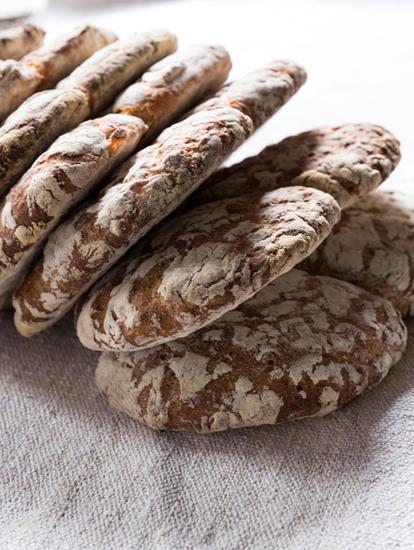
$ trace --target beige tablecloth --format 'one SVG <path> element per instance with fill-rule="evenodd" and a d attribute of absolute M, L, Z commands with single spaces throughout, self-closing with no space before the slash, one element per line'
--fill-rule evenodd
<path fill-rule="evenodd" d="M 251 429 L 211 436 L 155 433 L 108 409 L 97 393 L 93 378 L 97 355 L 79 347 L 69 318 L 45 334 L 26 341 L 15 333 L 9 313 L 0 317 L 0 550 L 145 549 L 282 549 L 355 550 L 414 548 L 414 321 L 410 327 L 409 351 L 381 386 L 329 417 L 255 430 Z M 294 0 L 286 3 L 273 0 L 186 0 L 165 2 L 117 3 L 114 8 L 89 13 L 53 11 L 44 15 L 42 21 L 54 32 L 73 23 L 87 20 L 116 29 L 121 33 L 154 27 L 167 27 L 178 33 L 181 43 L 222 42 L 232 51 L 235 76 L 275 57 L 291 58 L 304 64 L 310 74 L 308 83 L 287 106 L 236 155 L 237 159 L 289 134 L 318 125 L 367 120 L 388 126 L 402 140 L 404 159 L 389 183 L 409 189 L 414 183 L 414 65 L 412 61 L 414 3 L 400 1 L 354 1 Z"/>

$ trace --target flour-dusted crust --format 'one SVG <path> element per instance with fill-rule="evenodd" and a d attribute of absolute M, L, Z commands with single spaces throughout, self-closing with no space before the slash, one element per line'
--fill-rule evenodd
<path fill-rule="evenodd" d="M 42 45 L 45 33 L 41 27 L 31 24 L 26 24 L 24 25 L 0 30 L 0 60 L 15 59 L 19 59 L 33 50 L 37 49 Z"/>
<path fill-rule="evenodd" d="M 177 46 L 177 40 L 173 34 L 162 31 L 154 31 L 143 34 L 134 34 L 127 39 L 119 40 L 95 53 L 68 77 L 59 83 L 58 88 L 63 89 L 79 88 L 87 95 L 92 113 L 98 113 L 108 105 L 124 87 L 141 74 L 150 66 L 164 57 L 174 52 Z"/>
<path fill-rule="evenodd" d="M 86 60 L 93 54 L 102 48 L 115 41 L 117 37 L 114 33 L 87 24 L 77 27 L 70 31 L 58 37 L 49 43 L 25 56 L 22 61 L 28 65 L 36 68 L 42 78 L 40 89 L 46 89 L 54 87 L 60 80 L 68 75 Z"/>
<path fill-rule="evenodd" d="M 34 94 L 41 84 L 42 77 L 35 68 L 29 66 L 21 61 L 9 60 L 4 61 L 0 61 L 0 123 L 16 109 L 29 97 Z"/>
<path fill-rule="evenodd" d="M 336 127 L 325 127 L 298 134 L 266 148 L 259 154 L 231 167 L 222 169 L 212 176 L 191 198 L 191 204 L 195 205 L 230 197 L 257 190 L 266 191 L 289 185 L 303 185 L 318 188 L 332 195 L 343 208 L 348 207 L 380 185 L 391 173 L 400 159 L 400 149 L 398 140 L 389 132 L 382 127 L 370 124 L 348 124 Z"/>
<path fill-rule="evenodd" d="M 207 94 L 216 90 L 227 78 L 231 65 L 230 56 L 222 46 L 196 46 L 182 52 L 176 53 L 157 63 L 146 72 L 138 82 L 128 87 L 117 99 L 111 110 L 115 112 L 123 113 L 139 117 L 146 122 L 150 129 L 148 139 L 165 127 L 174 119 L 191 107 L 195 102 Z"/>
<path fill-rule="evenodd" d="M 101 356 L 96 374 L 96 384 L 110 405 L 152 428 L 193 431 L 204 433 L 275 423 L 330 413 L 381 381 L 400 358 L 406 346 L 406 329 L 397 310 L 388 302 L 345 282 L 327 277 L 314 277 L 295 269 L 270 284 L 251 299 L 210 325 L 186 338 L 141 351 L 126 353 L 105 352 Z"/>
<path fill-rule="evenodd" d="M 59 223 L 65 213 L 83 198 L 114 167 L 130 155 L 148 128 L 141 119 L 120 114 L 110 114 L 103 117 L 85 122 L 70 132 L 59 137 L 45 153 L 39 157 L 28 171 L 12 188 L 0 205 L 0 296 L 7 296 L 18 280 L 50 231 Z"/>
<path fill-rule="evenodd" d="M 25 56 L 19 61 L 8 60 L 0 62 L 0 122 L 19 107 L 23 102 L 37 91 L 54 87 L 59 80 L 67 75 L 94 52 L 114 40 L 114 34 L 86 25 L 60 37 L 53 42 Z"/>
<path fill-rule="evenodd" d="M 294 63 L 285 61 L 273 61 L 266 66 L 251 73 L 246 76 L 226 85 L 213 97 L 200 105 L 196 110 L 211 108 L 227 105 L 239 109 L 251 118 L 256 129 L 266 121 L 294 95 L 306 80 L 306 72 L 302 67 Z"/>
<path fill-rule="evenodd" d="M 0 195 L 5 193 L 22 175 L 39 155 L 61 134 L 70 130 L 88 117 L 89 109 L 86 97 L 78 90 L 49 90 L 36 94 L 24 102 L 6 121 L 0 129 Z"/>
<path fill-rule="evenodd" d="M 82 293 L 150 229 L 171 212 L 245 140 L 253 129 L 250 119 L 237 110 L 229 108 L 220 108 L 195 114 L 165 130 L 153 145 L 142 150 L 120 167 L 113 180 L 95 201 L 78 210 L 52 233 L 45 247 L 43 254 L 14 297 L 14 305 L 16 309 L 15 322 L 19 332 L 27 336 L 35 333 L 51 325 L 69 309 Z"/>
<path fill-rule="evenodd" d="M 326 240 L 305 263 L 304 268 L 313 273 L 331 275 L 354 283 L 371 292 L 388 299 L 405 315 L 414 315 L 414 196 L 400 192 L 376 191 L 353 207 L 345 211 L 340 221 Z"/>
<path fill-rule="evenodd" d="M 300 187 L 279 189 L 263 195 L 248 195 L 202 206 L 167 222 L 123 262 L 99 282 L 89 295 L 80 311 L 77 324 L 77 332 L 82 344 L 92 349 L 128 351 L 152 346 L 187 335 L 210 323 L 249 298 L 272 280 L 286 272 L 312 252 L 328 234 L 339 218 L 339 207 L 332 197 L 318 190 Z"/>

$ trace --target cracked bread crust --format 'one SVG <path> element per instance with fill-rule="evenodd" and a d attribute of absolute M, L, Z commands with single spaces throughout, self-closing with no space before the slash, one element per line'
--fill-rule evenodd
<path fill-rule="evenodd" d="M 377 191 L 346 211 L 327 239 L 304 264 L 303 268 L 315 274 L 330 275 L 354 283 L 368 291 L 387 299 L 405 316 L 414 314 L 414 196 L 405 193 L 388 191 Z"/>
<path fill-rule="evenodd" d="M 48 44 L 26 55 L 22 60 L 25 64 L 36 69 L 41 76 L 41 83 L 40 90 L 51 88 L 55 86 L 59 81 L 68 75 L 85 61 L 93 54 L 118 39 L 114 33 L 101 29 L 91 25 L 82 25 L 58 37 Z"/>
<path fill-rule="evenodd" d="M 179 52 L 167 57 L 150 68 L 137 83 L 131 85 L 119 96 L 112 107 L 111 111 L 140 117 L 150 129 L 145 141 L 148 141 L 174 119 L 187 110 L 198 100 L 207 94 L 215 91 L 227 78 L 231 65 L 230 57 L 227 51 L 220 46 L 195 46 L 183 52 Z"/>
<path fill-rule="evenodd" d="M 114 178 L 95 201 L 79 209 L 51 234 L 41 257 L 15 294 L 14 300 L 16 328 L 24 335 L 29 336 L 51 325 L 68 311 L 77 299 L 132 246 L 162 219 L 170 213 L 248 137 L 253 129 L 250 119 L 237 110 L 229 108 L 218 108 L 195 114 L 165 130 L 153 145 L 142 150 L 120 167 Z"/>
<path fill-rule="evenodd" d="M 42 45 L 45 34 L 45 31 L 39 26 L 31 24 L 25 24 L 27 25 L 18 26 L 7 29 L 2 29 L 0 32 L 0 60 L 16 59 L 16 60 L 20 59 L 31 51 L 37 49 Z"/>
<path fill-rule="evenodd" d="M 85 122 L 70 132 L 59 137 L 45 153 L 41 155 L 19 181 L 10 191 L 0 204 L 0 296 L 7 296 L 24 272 L 28 264 L 43 243 L 46 236 L 59 222 L 67 211 L 87 195 L 112 168 L 130 155 L 147 129 L 143 121 L 137 118 L 119 114 L 113 114 Z"/>
<path fill-rule="evenodd" d="M 259 127 L 284 105 L 298 90 L 306 82 L 306 72 L 302 67 L 294 63 L 285 61 L 273 61 L 266 66 L 222 87 L 213 97 L 196 107 L 195 112 L 219 106 L 229 106 L 240 110 L 252 119 L 255 128 Z"/>
<path fill-rule="evenodd" d="M 149 347 L 185 336 L 210 323 L 249 298 L 275 278 L 288 271 L 313 251 L 328 234 L 339 218 L 340 209 L 333 197 L 314 189 L 293 186 L 261 195 L 252 194 L 203 206 L 168 221 L 151 235 L 93 288 L 80 309 L 77 324 L 77 335 L 84 346 L 93 349 L 127 351 Z"/>
<path fill-rule="evenodd" d="M 19 107 L 25 100 L 38 91 L 54 87 L 58 81 L 66 76 L 92 54 L 115 39 L 115 35 L 91 26 L 87 25 L 77 28 L 45 46 L 26 55 L 19 61 L 8 60 L 0 62 L 0 120 L 3 120 Z"/>
<path fill-rule="evenodd" d="M 350 124 L 334 127 L 323 127 L 289 137 L 274 145 L 269 146 L 257 155 L 228 168 L 221 169 L 205 182 L 197 192 L 189 199 L 193 206 L 258 190 L 265 191 L 289 185 L 303 185 L 317 188 L 330 194 L 336 199 L 342 208 L 349 207 L 381 184 L 395 168 L 400 158 L 400 149 L 398 140 L 389 132 L 380 126 L 365 124 Z"/>
<path fill-rule="evenodd" d="M 23 174 L 40 154 L 60 135 L 70 130 L 86 119 L 90 113 L 85 96 L 78 90 L 48 90 L 34 95 L 24 102 L 17 111 L 12 114 L 0 128 L 0 195 L 4 194 Z"/>
<path fill-rule="evenodd" d="M 145 350 L 128 353 L 105 352 L 101 356 L 96 374 L 98 388 L 110 405 L 151 428 L 190 431 L 208 433 L 325 415 L 337 409 L 380 382 L 399 359 L 406 346 L 406 328 L 398 311 L 388 302 L 345 282 L 326 277 L 315 277 L 295 269 L 270 284 L 252 298 L 210 325 L 188 337 Z"/>
<path fill-rule="evenodd" d="M 119 40 L 95 53 L 67 77 L 58 84 L 58 89 L 81 89 L 88 99 L 92 114 L 97 114 L 108 106 L 125 86 L 135 79 L 153 64 L 176 50 L 177 42 L 175 35 L 162 31 L 155 31 L 143 34 L 134 34 L 125 40 Z"/>

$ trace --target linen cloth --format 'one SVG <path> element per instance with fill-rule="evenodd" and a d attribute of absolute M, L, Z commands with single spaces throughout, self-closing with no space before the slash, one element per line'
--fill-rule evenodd
<path fill-rule="evenodd" d="M 382 384 L 340 411 L 326 417 L 271 427 L 241 430 L 209 436 L 153 432 L 107 407 L 94 386 L 94 370 L 99 354 L 83 349 L 75 337 L 70 316 L 43 334 L 26 341 L 14 331 L 10 312 L 0 315 L 0 550 L 191 549 L 311 549 L 326 550 L 414 548 L 414 321 L 409 322 L 409 349 Z M 54 32 L 73 23 L 89 21 L 117 30 L 120 34 L 157 27 L 167 27 L 179 34 L 180 44 L 222 42 L 231 52 L 236 76 L 274 58 L 290 58 L 305 64 L 310 80 L 288 104 L 233 157 L 235 161 L 287 135 L 321 125 L 365 120 L 382 124 L 402 139 L 404 159 L 388 184 L 410 190 L 414 182 L 413 84 L 414 78 L 412 25 L 414 5 L 407 2 L 349 2 L 249 0 L 190 1 L 128 4 L 93 12 L 51 10 L 38 20 Z"/>

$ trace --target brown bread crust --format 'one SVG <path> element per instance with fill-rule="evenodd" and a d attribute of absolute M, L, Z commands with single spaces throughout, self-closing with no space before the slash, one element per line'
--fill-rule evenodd
<path fill-rule="evenodd" d="M 368 291 L 388 299 L 405 316 L 414 314 L 414 200 L 412 195 L 389 191 L 377 191 L 346 211 L 327 239 L 304 264 L 302 268 L 316 274 L 330 275 L 356 284 Z"/>
<path fill-rule="evenodd" d="M 124 40 L 119 40 L 97 52 L 67 77 L 59 83 L 58 89 L 81 89 L 87 96 L 92 114 L 97 114 L 109 105 L 120 91 L 129 83 L 140 75 L 153 64 L 176 50 L 177 42 L 175 35 L 162 31 L 154 31 L 143 34 L 135 34 Z"/>
<path fill-rule="evenodd" d="M 26 55 L 22 60 L 26 65 L 36 68 L 42 79 L 39 90 L 49 89 L 53 87 L 62 79 L 68 75 L 84 62 L 93 54 L 118 39 L 114 33 L 101 29 L 91 25 L 82 25 L 59 37 L 41 48 Z"/>
<path fill-rule="evenodd" d="M 41 46 L 43 42 L 45 31 L 39 26 L 31 24 L 26 24 L 24 25 L 0 30 L 0 59 L 5 60 L 12 59 L 19 60 L 25 55 Z"/>
<path fill-rule="evenodd" d="M 254 71 L 243 77 L 222 87 L 215 96 L 198 106 L 195 111 L 222 106 L 230 106 L 241 111 L 252 119 L 255 128 L 259 127 L 284 105 L 298 90 L 306 82 L 306 71 L 300 66 L 291 62 L 277 60 L 270 63 L 266 66 Z"/>
<path fill-rule="evenodd" d="M 254 297 L 209 326 L 185 338 L 145 350 L 131 353 L 103 353 L 96 373 L 96 381 L 99 389 L 110 405 L 151 428 L 192 431 L 207 433 L 324 415 L 340 407 L 381 381 L 400 358 L 406 344 L 406 329 L 399 314 L 389 302 L 345 282 L 325 277 L 314 277 L 297 270 L 292 270 L 259 292 Z"/>
<path fill-rule="evenodd" d="M 398 140 L 388 131 L 377 125 L 365 123 L 319 128 L 286 138 L 281 142 L 266 148 L 260 153 L 228 168 L 221 169 L 205 182 L 201 187 L 190 199 L 189 207 L 258 190 L 266 191 L 289 185 L 303 185 L 317 188 L 331 194 L 343 209 L 350 206 L 377 187 L 389 176 L 400 160 L 400 148 Z"/>
<path fill-rule="evenodd" d="M 16 112 L 11 115 L 0 129 L 0 195 L 5 193 L 23 174 L 39 155 L 60 135 L 70 130 L 92 115 L 91 109 L 101 107 L 108 102 L 112 101 L 120 89 L 128 83 L 131 77 L 135 77 L 150 64 L 175 48 L 175 37 L 166 33 L 148 33 L 143 35 L 134 35 L 126 40 L 118 41 L 102 49 L 84 63 L 66 79 L 60 83 L 58 89 L 41 92 L 25 101 Z M 74 105 L 73 98 L 77 98 L 78 108 L 72 112 L 72 106 L 67 103 L 71 97 Z"/>
<path fill-rule="evenodd" d="M 251 120 L 236 109 L 218 108 L 195 114 L 165 130 L 153 145 L 142 150 L 119 169 L 113 180 L 102 192 L 96 201 L 80 209 L 51 234 L 41 257 L 16 293 L 14 299 L 16 325 L 22 334 L 30 335 L 51 325 L 66 312 L 83 292 L 149 230 L 171 212 L 247 138 L 252 130 Z"/>
<path fill-rule="evenodd" d="M 271 281 L 289 270 L 312 252 L 328 234 L 339 218 L 340 208 L 332 197 L 318 190 L 300 187 L 291 187 L 260 195 L 251 194 L 202 206 L 167 222 L 144 241 L 118 266 L 104 277 L 89 294 L 80 310 L 77 322 L 77 333 L 83 345 L 92 349 L 127 351 L 149 347 L 187 335 L 210 323 L 249 298 Z"/>
<path fill-rule="evenodd" d="M 231 65 L 230 57 L 226 50 L 220 46 L 196 46 L 182 52 L 176 53 L 157 63 L 146 72 L 138 82 L 128 87 L 117 99 L 111 109 L 114 113 L 122 113 L 139 117 L 151 128 L 145 139 L 149 140 L 167 125 L 208 93 L 214 92 L 227 78 Z"/>
<path fill-rule="evenodd" d="M 133 152 L 148 127 L 140 119 L 120 114 L 114 114 L 85 122 L 70 132 L 59 137 L 46 152 L 39 157 L 32 166 L 10 191 L 0 204 L 0 296 L 7 296 L 25 270 L 46 236 L 59 222 L 65 213 L 89 193 L 108 172 Z"/>
<path fill-rule="evenodd" d="M 70 130 L 88 117 L 89 109 L 86 99 L 80 91 L 72 90 L 49 90 L 36 94 L 24 102 L 16 112 L 11 115 L 0 129 L 0 195 L 6 192 L 30 166 L 35 159 L 61 134 Z"/>
<path fill-rule="evenodd" d="M 52 43 L 30 53 L 18 61 L 9 60 L 0 62 L 0 94 L 1 98 L 0 107 L 0 121 L 2 121 L 20 106 L 25 100 L 38 91 L 54 87 L 58 81 L 66 76 L 93 53 L 115 39 L 113 34 L 88 25 L 77 28 L 52 42 Z"/>

